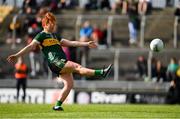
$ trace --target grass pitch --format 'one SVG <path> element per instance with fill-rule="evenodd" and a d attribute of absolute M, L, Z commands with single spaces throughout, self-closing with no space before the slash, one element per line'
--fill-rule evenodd
<path fill-rule="evenodd" d="M 0 104 L 0 119 L 9 118 L 26 118 L 33 119 L 38 118 L 36 119 L 45 118 L 49 118 L 54 119 L 52 118 L 67 119 L 117 119 L 130 119 L 128 118 L 135 119 L 140 119 L 138 118 L 145 119 L 180 119 L 180 105 L 140 105 L 120 104 L 115 105 L 109 104 L 100 104 L 80 105 L 65 105 L 63 106 L 65 111 L 62 112 L 58 111 L 53 111 L 52 108 L 53 105 L 41 104 L 43 105 L 37 104 Z"/>

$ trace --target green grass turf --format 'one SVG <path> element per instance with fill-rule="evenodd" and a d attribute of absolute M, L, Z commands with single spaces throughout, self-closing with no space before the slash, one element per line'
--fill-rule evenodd
<path fill-rule="evenodd" d="M 120 104 L 113 104 L 115 105 L 107 104 L 100 104 L 80 105 L 65 105 L 63 106 L 65 111 L 62 112 L 58 111 L 53 111 L 52 108 L 53 105 L 41 104 L 43 105 L 37 104 L 0 104 L 0 119 L 7 118 L 26 118 L 33 119 L 38 118 L 36 119 L 45 118 L 49 118 L 54 119 L 52 118 L 67 119 L 105 119 L 103 118 L 110 119 L 130 119 L 128 118 L 135 119 L 140 119 L 138 118 L 145 119 L 180 119 L 180 105 L 140 105 Z"/>

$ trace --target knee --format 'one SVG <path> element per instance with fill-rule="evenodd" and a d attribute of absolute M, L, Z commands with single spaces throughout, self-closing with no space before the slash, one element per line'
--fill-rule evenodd
<path fill-rule="evenodd" d="M 79 65 L 77 68 L 77 73 L 79 73 L 81 75 L 85 75 L 87 73 L 86 70 L 83 70 L 82 66 Z"/>

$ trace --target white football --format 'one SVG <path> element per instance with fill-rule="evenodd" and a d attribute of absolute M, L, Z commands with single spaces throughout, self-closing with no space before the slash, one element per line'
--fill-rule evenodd
<path fill-rule="evenodd" d="M 164 48 L 164 44 L 162 40 L 158 38 L 154 39 L 153 39 L 150 44 L 150 49 L 155 52 L 159 52 Z"/>

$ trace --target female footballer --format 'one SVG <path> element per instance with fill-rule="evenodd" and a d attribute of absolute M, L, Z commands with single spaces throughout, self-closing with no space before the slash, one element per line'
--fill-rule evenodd
<path fill-rule="evenodd" d="M 14 63 L 17 59 L 17 58 L 22 56 L 27 53 L 28 53 L 33 49 L 39 45 L 41 49 L 45 58 L 46 58 L 48 62 L 48 66 L 49 66 L 52 72 L 56 73 L 63 82 L 64 86 L 57 101 L 57 102 L 53 108 L 53 110 L 57 110 L 62 111 L 63 109 L 61 105 L 68 95 L 73 86 L 73 78 L 72 73 L 77 73 L 81 75 L 88 76 L 100 76 L 104 78 L 108 75 L 111 69 L 112 65 L 110 65 L 106 68 L 105 69 L 95 70 L 83 67 L 81 65 L 71 61 L 68 61 L 65 54 L 62 49 L 61 46 L 65 46 L 67 47 L 71 46 L 76 47 L 81 47 L 86 46 L 90 48 L 96 48 L 97 46 L 95 42 L 91 41 L 88 42 L 70 41 L 66 39 L 60 37 L 59 34 L 54 33 L 56 29 L 56 20 L 55 16 L 51 13 L 47 12 L 42 20 L 42 23 L 43 31 L 37 34 L 31 43 L 25 47 L 15 54 L 9 56 L 7 59 L 9 63 Z"/>

